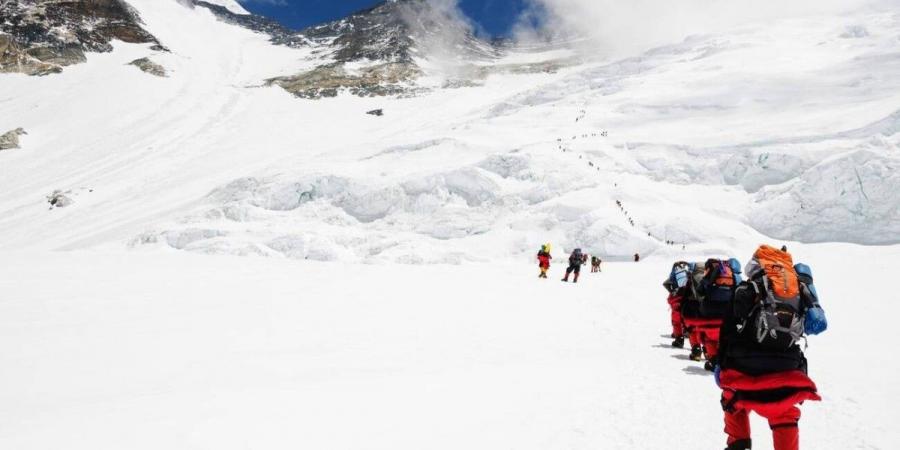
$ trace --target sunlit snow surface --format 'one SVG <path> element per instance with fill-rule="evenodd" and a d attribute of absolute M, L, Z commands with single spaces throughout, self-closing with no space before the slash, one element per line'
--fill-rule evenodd
<path fill-rule="evenodd" d="M 725 448 L 719 394 L 711 375 L 687 357 L 689 350 L 670 348 L 668 308 L 660 282 L 672 262 L 655 256 L 639 263 L 605 263 L 602 274 L 583 273 L 578 285 L 560 283 L 563 265 L 552 266 L 549 280 L 538 280 L 536 266 L 512 263 L 433 265 L 326 263 L 271 258 L 86 251 L 1 254 L 0 303 L 0 448 L 23 450 L 55 448 L 95 450 L 280 448 L 417 450 L 426 449 L 714 449 Z M 896 247 L 859 247 L 843 244 L 794 245 L 794 256 L 812 264 L 831 328 L 825 335 L 809 338 L 809 368 L 825 399 L 803 405 L 801 448 L 822 450 L 893 449 L 900 440 L 896 424 L 900 361 L 884 347 L 894 340 L 897 304 L 892 285 L 866 280 L 889 280 L 900 257 Z M 772 449 L 768 424 L 754 417 L 754 449 Z M 736 255 L 747 258 L 749 246 Z"/>
<path fill-rule="evenodd" d="M 724 447 L 718 393 L 707 373 L 668 346 L 668 314 L 661 282 L 673 260 L 735 255 L 744 261 L 759 242 L 788 243 L 797 258 L 812 265 L 832 326 L 827 334 L 810 340 L 810 368 L 825 401 L 805 405 L 801 426 L 804 449 L 896 448 L 898 359 L 890 357 L 898 305 L 892 280 L 900 241 L 900 13 L 871 11 L 748 25 L 725 34 L 696 36 L 619 61 L 555 50 L 509 54 L 495 63 L 506 67 L 476 87 L 432 89 L 410 98 L 297 99 L 262 80 L 310 68 L 312 51 L 271 46 L 265 37 L 217 21 L 208 10 L 160 0 L 131 0 L 149 29 L 171 52 L 155 53 L 146 46 L 116 43 L 116 50 L 47 77 L 0 75 L 0 133 L 23 126 L 21 147 L 0 154 L 0 449 L 229 449 L 250 448 L 367 449 L 695 449 Z M 566 251 L 577 245 L 607 261 L 602 275 L 585 274 L 577 287 L 557 282 Z M 537 280 L 532 255 L 543 242 L 555 244 L 552 280 Z M 145 56 L 167 68 L 166 78 L 153 77 L 126 63 Z M 515 75 L 515 66 L 546 61 L 559 70 Z M 771 449 L 766 424 L 754 421 L 755 448 Z M 59 189 L 74 203 L 51 211 L 46 197 Z M 640 264 L 617 262 L 637 252 L 645 256 Z M 444 74 L 431 72 L 424 81 L 438 87 Z M 384 117 L 365 114 L 381 107 Z"/>

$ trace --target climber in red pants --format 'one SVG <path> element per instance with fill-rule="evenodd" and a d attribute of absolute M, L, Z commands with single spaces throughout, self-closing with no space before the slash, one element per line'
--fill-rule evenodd
<path fill-rule="evenodd" d="M 754 412 L 767 419 L 772 432 L 775 450 L 799 450 L 799 433 L 800 405 L 805 401 L 821 401 L 815 384 L 807 374 L 807 361 L 798 343 L 806 334 L 813 335 L 826 331 L 827 323 L 824 313 L 819 303 L 810 268 L 803 264 L 794 265 L 791 255 L 768 246 L 760 246 L 744 271 L 749 280 L 740 284 L 734 292 L 733 299 L 725 314 L 720 334 L 720 346 L 714 370 L 716 382 L 722 390 L 721 404 L 724 411 L 724 416 L 727 450 L 748 450 L 752 447 L 749 413 Z"/>
<path fill-rule="evenodd" d="M 686 330 L 682 312 L 685 296 L 690 294 L 690 290 L 687 287 L 690 275 L 690 263 L 679 261 L 674 263 L 669 276 L 662 284 L 669 294 L 667 299 L 670 309 L 670 319 L 672 327 L 671 337 L 674 339 L 671 345 L 677 348 L 683 348 Z"/>

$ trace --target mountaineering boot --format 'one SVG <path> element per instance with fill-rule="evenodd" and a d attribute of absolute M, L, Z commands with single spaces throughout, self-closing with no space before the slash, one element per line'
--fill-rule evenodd
<path fill-rule="evenodd" d="M 560 281 L 567 282 L 568 282 L 568 277 L 567 276 L 565 277 Z"/>
<path fill-rule="evenodd" d="M 672 347 L 681 348 L 685 347 L 684 346 L 684 337 L 683 336 L 679 337 L 676 337 L 672 343 Z"/>
<path fill-rule="evenodd" d="M 577 283 L 579 277 L 579 273 L 577 271 L 574 275 L 573 283 Z"/>
<path fill-rule="evenodd" d="M 700 346 L 693 346 L 691 350 L 690 359 L 694 361 L 701 361 L 702 357 L 702 350 Z"/>
<path fill-rule="evenodd" d="M 706 361 L 704 365 L 704 369 L 708 371 L 713 372 L 715 368 L 715 366 L 713 362 L 711 361 Z"/>
<path fill-rule="evenodd" d="M 743 439 L 734 442 L 723 450 L 751 450 L 751 439 Z"/>

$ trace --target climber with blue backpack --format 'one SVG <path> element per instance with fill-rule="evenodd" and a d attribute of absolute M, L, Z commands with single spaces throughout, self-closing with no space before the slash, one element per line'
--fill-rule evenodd
<path fill-rule="evenodd" d="M 667 300 L 670 308 L 670 317 L 672 328 L 671 337 L 674 339 L 671 345 L 677 348 L 684 348 L 685 326 L 682 314 L 682 305 L 688 286 L 690 275 L 692 270 L 690 264 L 684 261 L 677 261 L 673 265 L 668 278 L 663 282 L 663 286 L 669 293 Z"/>
<path fill-rule="evenodd" d="M 701 350 L 692 347 L 692 359 L 699 361 L 701 353 L 706 359 L 704 368 L 709 371 L 713 370 L 718 353 L 720 329 L 727 309 L 730 305 L 735 288 L 742 282 L 740 263 L 736 258 L 724 259 L 709 258 L 703 266 L 703 275 L 696 284 L 696 292 L 700 302 L 700 312 L 699 317 L 691 321 L 690 326 L 695 335 L 692 341 L 700 344 Z"/>
<path fill-rule="evenodd" d="M 798 343 L 808 335 L 815 335 L 827 330 L 827 322 L 814 285 L 811 268 L 803 264 L 794 264 L 792 256 L 784 251 L 763 244 L 754 254 L 744 271 L 748 279 L 736 288 L 730 305 L 726 310 L 720 334 L 721 338 L 714 379 L 722 390 L 721 404 L 724 410 L 727 450 L 749 450 L 751 446 L 749 412 L 755 412 L 767 419 L 772 432 L 775 450 L 798 450 L 800 409 L 796 406 L 803 402 L 821 400 L 815 384 L 807 375 L 807 361 Z"/>

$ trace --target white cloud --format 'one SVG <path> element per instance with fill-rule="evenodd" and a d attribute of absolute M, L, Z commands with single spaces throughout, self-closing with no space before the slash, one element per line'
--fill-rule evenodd
<path fill-rule="evenodd" d="M 860 0 L 600 0 L 530 0 L 532 4 L 517 29 L 517 36 L 524 40 L 549 37 L 576 36 L 589 39 L 591 50 L 610 56 L 620 56 L 681 39 L 689 35 L 712 33 L 726 30 L 748 23 L 771 19 L 830 13 L 857 8 L 874 1 Z M 897 3 L 897 0 L 882 0 L 878 3 Z"/>

